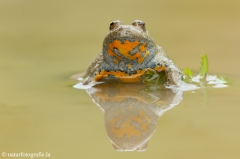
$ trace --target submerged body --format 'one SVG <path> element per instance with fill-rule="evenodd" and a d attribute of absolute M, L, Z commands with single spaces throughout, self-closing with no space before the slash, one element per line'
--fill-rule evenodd
<path fill-rule="evenodd" d="M 179 85 L 182 77 L 182 73 L 174 64 L 171 60 L 167 58 L 163 50 L 160 46 L 156 45 L 154 41 L 146 30 L 144 22 L 136 20 L 130 25 L 123 25 L 119 20 L 113 21 L 110 25 L 110 30 L 103 42 L 103 49 L 102 51 L 89 67 L 84 77 L 83 83 L 86 84 L 93 81 L 114 81 L 122 83 L 142 83 L 145 75 L 146 71 L 150 70 L 154 71 L 158 73 L 163 71 L 166 75 L 167 79 L 166 85 Z"/>

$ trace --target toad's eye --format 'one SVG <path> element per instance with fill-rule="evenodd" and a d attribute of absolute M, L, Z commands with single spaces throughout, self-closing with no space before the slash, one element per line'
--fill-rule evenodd
<path fill-rule="evenodd" d="M 118 20 L 111 22 L 109 28 L 109 30 L 112 30 L 117 28 L 122 25 L 122 22 Z"/>
<path fill-rule="evenodd" d="M 135 20 L 132 24 L 132 25 L 141 29 L 144 31 L 146 30 L 145 25 L 145 23 L 143 21 L 139 20 Z"/>

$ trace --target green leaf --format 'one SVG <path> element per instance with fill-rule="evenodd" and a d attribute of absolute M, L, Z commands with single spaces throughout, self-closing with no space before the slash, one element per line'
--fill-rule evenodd
<path fill-rule="evenodd" d="M 208 59 L 206 54 L 204 54 L 201 56 L 201 60 L 200 75 L 202 77 L 206 77 L 207 71 L 208 73 Z"/>
<path fill-rule="evenodd" d="M 184 71 L 185 77 L 184 81 L 188 83 L 192 82 L 193 73 L 192 72 L 189 68 L 185 68 Z"/>
<path fill-rule="evenodd" d="M 152 81 L 159 77 L 159 75 L 157 74 L 155 74 L 151 76 L 152 77 L 146 80 L 148 81 Z"/>
<path fill-rule="evenodd" d="M 185 75 L 189 78 L 192 78 L 193 77 L 193 73 L 192 72 L 189 68 L 185 68 L 184 71 Z"/>
<path fill-rule="evenodd" d="M 167 76 L 165 71 L 158 72 L 154 71 L 156 70 L 150 69 L 146 71 L 143 79 L 143 83 L 144 83 L 150 86 L 150 87 L 155 89 L 164 84 L 167 80 Z"/>
<path fill-rule="evenodd" d="M 227 82 L 227 79 L 223 78 L 225 77 L 217 76 L 218 79 L 222 81 Z"/>

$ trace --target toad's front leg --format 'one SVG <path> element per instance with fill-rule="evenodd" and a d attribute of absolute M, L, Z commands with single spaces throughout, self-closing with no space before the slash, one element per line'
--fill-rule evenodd
<path fill-rule="evenodd" d="M 173 61 L 166 57 L 165 56 L 162 60 L 162 62 L 165 66 L 165 68 L 167 75 L 167 81 L 166 85 L 168 86 L 172 86 L 172 85 L 176 86 L 180 86 L 183 76 L 183 74 L 179 68 L 177 67 L 176 66 L 173 62 Z"/>
<path fill-rule="evenodd" d="M 161 64 L 162 67 L 164 67 L 164 69 L 167 74 L 167 80 L 166 85 L 169 86 L 180 86 L 183 76 L 183 74 L 179 68 L 174 64 L 172 60 L 167 57 L 162 47 L 158 46 L 158 51 L 153 60 L 155 63 L 156 64 Z"/>

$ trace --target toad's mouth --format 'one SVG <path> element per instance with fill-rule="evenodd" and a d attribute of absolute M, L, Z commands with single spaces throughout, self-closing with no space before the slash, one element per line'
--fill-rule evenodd
<path fill-rule="evenodd" d="M 148 55 L 149 53 L 149 51 L 147 49 L 146 42 L 142 42 L 137 40 L 119 39 L 116 39 L 111 42 L 108 43 L 108 48 L 107 52 L 110 57 L 112 57 L 113 62 L 118 65 L 119 61 L 123 61 L 125 59 L 129 59 L 127 60 L 133 61 L 137 60 L 140 65 Z"/>

